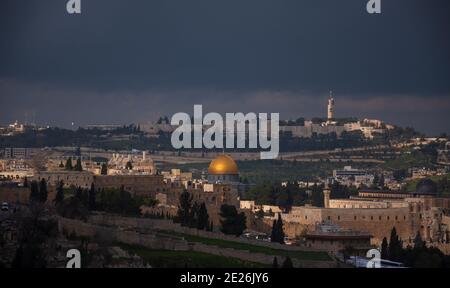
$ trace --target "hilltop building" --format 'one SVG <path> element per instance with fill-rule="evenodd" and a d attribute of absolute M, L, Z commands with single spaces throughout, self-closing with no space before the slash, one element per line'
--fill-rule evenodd
<path fill-rule="evenodd" d="M 328 181 L 332 183 L 337 182 L 343 185 L 348 186 L 354 186 L 358 187 L 365 186 L 369 186 L 373 183 L 374 179 L 374 175 L 369 173 L 366 171 L 358 169 L 355 169 L 350 166 L 346 166 L 342 169 L 337 169 L 333 170 L 333 176 Z"/>
<path fill-rule="evenodd" d="M 327 112 L 327 117 L 328 121 L 332 121 L 334 118 L 334 99 L 332 95 L 332 93 L 330 90 L 330 94 L 328 99 Z"/>

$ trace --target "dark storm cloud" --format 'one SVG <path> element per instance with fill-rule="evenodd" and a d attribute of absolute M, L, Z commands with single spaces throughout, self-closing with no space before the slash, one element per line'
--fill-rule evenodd
<path fill-rule="evenodd" d="M 0 6 L 0 90 L 1 122 L 31 114 L 41 115 L 41 121 L 62 125 L 78 115 L 79 122 L 128 122 L 148 119 L 161 112 L 189 111 L 194 103 L 204 103 L 212 110 L 229 110 L 269 111 L 275 107 L 287 117 L 306 116 L 312 113 L 323 113 L 323 104 L 328 88 L 335 91 L 341 115 L 369 116 L 420 127 L 425 132 L 449 131 L 450 116 L 442 107 L 448 107 L 450 92 L 450 25 L 449 20 L 450 0 L 382 0 L 383 15 L 368 15 L 365 11 L 366 0 L 290 0 L 158 0 L 154 1 L 82 0 L 82 15 L 68 15 L 65 11 L 66 0 L 2 0 Z M 78 107 L 78 114 L 65 113 L 63 107 Z M 9 103 L 16 103 L 21 106 L 5 108 Z"/>

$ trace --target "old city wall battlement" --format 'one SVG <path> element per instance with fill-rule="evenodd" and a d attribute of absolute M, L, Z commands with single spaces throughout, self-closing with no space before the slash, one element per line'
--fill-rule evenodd
<path fill-rule="evenodd" d="M 297 251 L 321 251 L 304 247 L 283 245 L 278 243 L 274 243 L 255 240 L 242 238 L 215 232 L 211 232 L 188 227 L 184 227 L 177 223 L 173 223 L 171 220 L 136 218 L 118 216 L 107 214 L 98 214 L 90 217 L 89 222 L 95 224 L 100 225 L 113 226 L 130 229 L 155 230 L 164 230 L 195 236 L 224 240 L 261 246 L 277 249 Z"/>

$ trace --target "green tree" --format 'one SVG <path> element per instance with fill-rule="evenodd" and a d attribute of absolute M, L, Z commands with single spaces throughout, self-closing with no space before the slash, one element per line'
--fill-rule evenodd
<path fill-rule="evenodd" d="M 41 268 L 45 268 L 47 264 L 46 258 L 45 247 L 48 246 L 47 243 L 50 239 L 55 239 L 58 234 L 58 227 L 57 222 L 53 219 L 44 217 L 44 207 L 40 205 L 30 207 L 30 211 L 25 215 L 20 215 L 18 219 L 17 236 L 17 240 L 18 248 L 11 264 L 12 268 L 18 269 Z"/>
<path fill-rule="evenodd" d="M 315 184 L 311 187 L 311 204 L 316 207 L 323 207 L 324 205 L 324 201 L 323 190 L 322 186 L 319 186 Z M 331 195 L 333 195 L 333 191 L 332 190 Z"/>
<path fill-rule="evenodd" d="M 189 213 L 189 227 L 194 228 L 196 228 L 198 224 L 198 218 L 200 206 L 197 202 L 194 202 Z"/>
<path fill-rule="evenodd" d="M 208 230 L 209 222 L 209 217 L 207 209 L 205 203 L 203 202 L 200 206 L 198 213 L 197 228 L 197 229 L 204 230 Z"/>
<path fill-rule="evenodd" d="M 90 211 L 92 211 L 96 209 L 96 190 L 93 182 L 89 191 L 89 203 L 88 207 Z"/>
<path fill-rule="evenodd" d="M 283 223 L 281 218 L 281 214 L 279 213 L 278 215 L 278 219 L 273 221 L 272 231 L 271 236 L 271 242 L 274 242 L 282 244 L 286 243 L 284 241 L 284 239 L 285 235 L 283 229 Z"/>
<path fill-rule="evenodd" d="M 106 162 L 105 164 L 104 162 L 101 166 L 101 175 L 106 175 L 108 174 L 108 170 Z"/>
<path fill-rule="evenodd" d="M 133 168 L 132 162 L 130 161 L 129 160 L 126 164 L 126 169 L 128 170 L 132 170 Z"/>
<path fill-rule="evenodd" d="M 387 239 L 385 236 L 382 241 L 381 250 L 381 259 L 387 259 L 385 260 L 389 259 L 388 244 Z"/>
<path fill-rule="evenodd" d="M 126 191 L 123 186 L 119 189 L 113 189 L 101 190 L 98 201 L 97 200 L 97 194 L 96 197 L 96 210 L 127 215 L 140 215 L 140 207 L 145 204 L 145 200 L 143 197 L 135 196 L 134 197 L 127 191 Z M 89 206 L 89 191 L 81 194 L 87 196 L 82 196 L 83 204 Z"/>
<path fill-rule="evenodd" d="M 184 190 L 180 195 L 179 202 L 176 219 L 176 222 L 178 222 L 183 226 L 188 226 L 191 221 L 190 217 L 191 215 L 192 204 L 193 196 L 186 190 Z"/>
<path fill-rule="evenodd" d="M 75 193 L 75 198 L 76 198 L 82 202 L 83 198 L 83 191 L 81 187 L 77 187 Z"/>
<path fill-rule="evenodd" d="M 287 256 L 284 261 L 281 268 L 293 268 L 293 264 L 292 261 L 289 256 Z"/>
<path fill-rule="evenodd" d="M 56 195 L 54 200 L 55 204 L 55 205 L 59 205 L 64 200 L 64 196 L 63 181 L 59 181 L 58 184 L 56 191 Z"/>
<path fill-rule="evenodd" d="M 79 157 L 76 162 L 75 171 L 81 172 L 82 171 L 83 171 L 81 159 Z"/>
<path fill-rule="evenodd" d="M 35 202 L 39 201 L 40 197 L 39 192 L 39 186 L 37 181 L 32 181 L 31 183 L 29 200 L 31 201 L 29 202 Z"/>
<path fill-rule="evenodd" d="M 70 171 L 73 170 L 72 158 L 70 156 L 67 160 L 65 165 L 65 169 Z"/>
<path fill-rule="evenodd" d="M 414 242 L 414 247 L 415 249 L 424 248 L 425 246 L 425 242 L 423 241 L 419 231 L 418 231 L 415 237 Z"/>
<path fill-rule="evenodd" d="M 279 268 L 279 266 L 278 262 L 277 257 L 274 257 L 273 261 L 272 268 Z"/>
<path fill-rule="evenodd" d="M 43 177 L 40 182 L 39 189 L 39 202 L 44 203 L 46 202 L 48 197 L 47 184 L 46 180 Z"/>
<path fill-rule="evenodd" d="M 389 250 L 388 248 L 389 254 L 389 260 L 394 261 L 399 261 L 401 260 L 402 252 L 402 243 L 398 235 L 397 234 L 396 229 L 394 226 L 391 231 L 390 239 L 389 244 Z"/>
<path fill-rule="evenodd" d="M 265 215 L 264 211 L 262 210 L 264 209 L 259 209 L 256 213 L 256 217 L 259 219 L 263 219 Z"/>
<path fill-rule="evenodd" d="M 240 236 L 246 228 L 246 215 L 242 212 L 238 214 L 236 207 L 232 205 L 223 204 L 220 211 L 220 215 L 222 219 L 220 220 L 221 226 L 221 230 L 224 234 L 231 235 Z"/>

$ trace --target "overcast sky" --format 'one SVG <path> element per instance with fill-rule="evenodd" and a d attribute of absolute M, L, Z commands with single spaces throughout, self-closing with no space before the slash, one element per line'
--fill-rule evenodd
<path fill-rule="evenodd" d="M 0 0 L 0 124 L 18 120 L 68 127 L 72 121 L 76 124 L 145 122 L 166 114 L 170 116 L 178 111 L 192 113 L 193 104 L 204 104 L 204 112 L 280 112 L 282 118 L 325 116 L 328 92 L 331 88 L 336 97 L 336 117 L 350 116 L 378 118 L 394 124 L 414 127 L 427 135 L 450 131 L 450 0 L 382 0 L 382 15 L 368 15 L 365 9 L 366 0 L 82 0 L 82 15 L 68 15 L 65 9 L 66 0 Z"/>

